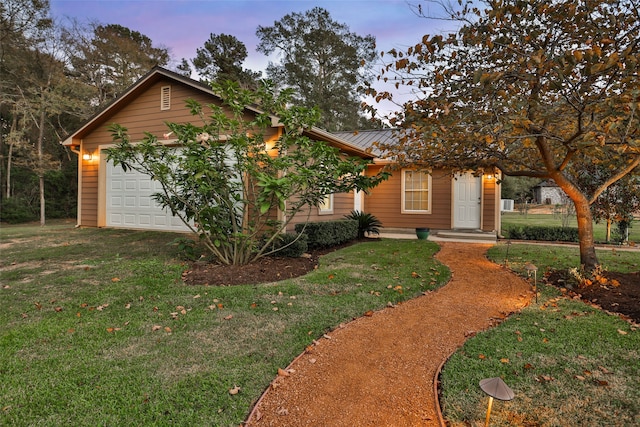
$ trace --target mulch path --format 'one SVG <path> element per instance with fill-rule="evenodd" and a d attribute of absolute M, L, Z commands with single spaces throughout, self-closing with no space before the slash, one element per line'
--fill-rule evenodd
<path fill-rule="evenodd" d="M 436 256 L 439 261 L 449 266 L 452 272 L 452 280 L 439 290 L 351 322 L 331 332 L 301 355 L 287 368 L 282 370 L 260 400 L 248 420 L 248 426 L 440 426 L 435 383 L 440 364 L 470 336 L 498 322 L 509 314 L 527 305 L 532 295 L 528 283 L 502 267 L 487 261 L 484 254 L 490 245 L 446 242 Z"/>

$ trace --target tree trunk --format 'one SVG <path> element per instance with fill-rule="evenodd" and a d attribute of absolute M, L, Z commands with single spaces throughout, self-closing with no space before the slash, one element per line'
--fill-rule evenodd
<path fill-rule="evenodd" d="M 580 197 L 572 198 L 575 206 L 578 225 L 580 257 L 581 266 L 586 271 L 591 271 L 599 265 L 595 250 L 593 230 L 593 220 L 589 203 L 581 194 Z"/>
<path fill-rule="evenodd" d="M 45 225 L 45 206 L 44 171 L 45 170 L 44 163 L 44 152 L 43 148 L 44 138 L 44 128 L 46 116 L 44 107 L 42 108 L 40 118 L 39 131 L 37 143 L 38 165 L 39 189 L 40 197 L 40 225 L 43 226 Z"/>

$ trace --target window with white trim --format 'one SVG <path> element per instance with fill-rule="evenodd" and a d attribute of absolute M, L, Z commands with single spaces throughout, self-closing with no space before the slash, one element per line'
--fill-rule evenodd
<path fill-rule="evenodd" d="M 319 205 L 318 207 L 319 209 L 319 214 L 332 214 L 333 212 L 333 194 L 328 194 L 330 195 L 326 195 Z"/>
<path fill-rule="evenodd" d="M 431 176 L 427 171 L 413 170 L 402 170 L 402 213 L 413 213 L 420 214 L 431 213 Z"/>
<path fill-rule="evenodd" d="M 171 87 L 170 85 L 168 86 L 162 86 L 161 89 L 161 101 L 160 106 L 161 110 L 170 110 L 171 92 Z"/>

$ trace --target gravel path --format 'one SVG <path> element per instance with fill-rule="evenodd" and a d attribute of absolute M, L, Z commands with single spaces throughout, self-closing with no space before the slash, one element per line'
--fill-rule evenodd
<path fill-rule="evenodd" d="M 487 260 L 485 254 L 490 245 L 445 242 L 436 258 L 452 270 L 452 279 L 446 286 L 434 292 L 356 320 L 332 332 L 301 355 L 283 372 L 278 375 L 256 406 L 248 421 L 248 426 L 333 426 L 441 426 L 441 421 L 437 405 L 435 381 L 439 367 L 469 336 L 492 325 L 495 321 L 525 306 L 532 297 L 528 283 L 501 267 Z"/>

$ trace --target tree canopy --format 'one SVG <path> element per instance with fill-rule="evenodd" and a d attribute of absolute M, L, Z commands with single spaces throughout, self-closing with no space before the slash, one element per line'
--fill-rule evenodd
<path fill-rule="evenodd" d="M 640 10 L 636 0 L 488 0 L 463 2 L 460 8 L 447 7 L 448 17 L 463 24 L 455 34 L 426 36 L 405 52 L 393 51 L 386 53 L 393 59 L 382 73 L 401 72 L 404 77 L 396 84 L 414 87 L 416 97 L 405 105 L 390 121 L 403 129 L 396 145 L 383 147 L 400 163 L 418 163 L 431 167 L 444 167 L 456 171 L 469 169 L 492 172 L 496 168 L 506 175 L 553 179 L 575 204 L 579 232 L 581 263 L 589 270 L 598 264 L 594 248 L 591 205 L 607 188 L 628 174 L 638 174 L 640 161 Z M 588 191 L 580 187 L 576 177 L 585 165 L 593 164 L 611 172 L 608 179 Z M 372 93 L 379 99 L 392 96 L 385 93 Z"/>
<path fill-rule="evenodd" d="M 318 125 L 330 131 L 358 129 L 363 122 L 360 110 L 359 86 L 369 79 L 368 68 L 376 56 L 375 39 L 372 35 L 361 36 L 351 32 L 347 26 L 333 20 L 327 10 L 317 7 L 303 13 L 290 13 L 269 27 L 258 26 L 257 34 L 261 41 L 256 50 L 267 55 L 274 53 L 280 54 L 280 63 L 270 63 L 266 71 L 268 77 L 284 86 L 295 89 L 294 103 L 308 107 L 318 106 L 322 115 Z"/>
<path fill-rule="evenodd" d="M 257 80 L 261 77 L 261 72 L 255 72 L 243 68 L 242 64 L 246 60 L 248 53 L 245 45 L 234 36 L 225 34 L 210 34 L 209 38 L 205 43 L 203 47 L 197 49 L 197 55 L 192 61 L 197 73 L 209 81 L 222 82 L 229 80 L 238 82 L 242 87 L 255 89 L 257 86 Z"/>

